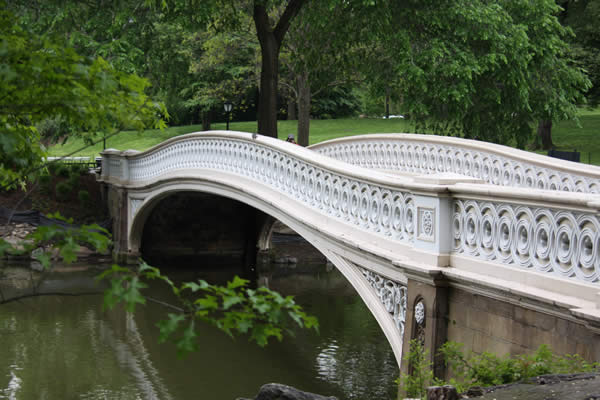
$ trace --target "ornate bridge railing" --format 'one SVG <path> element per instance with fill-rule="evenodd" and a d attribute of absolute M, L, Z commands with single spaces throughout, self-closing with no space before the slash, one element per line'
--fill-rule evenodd
<path fill-rule="evenodd" d="M 309 147 L 319 153 L 351 164 L 369 168 L 420 174 L 430 174 L 448 172 L 456 173 L 480 179 L 488 184 L 577 192 L 600 193 L 600 167 L 564 161 L 515 149 L 505 146 L 451 137 L 413 134 L 374 134 L 340 138 L 314 145 Z"/>
<path fill-rule="evenodd" d="M 247 133 L 212 131 L 173 138 L 145 152 L 107 150 L 103 154 L 103 180 L 114 185 L 134 188 L 147 187 L 160 180 L 197 177 L 204 172 L 216 171 L 251 182 L 253 187 L 262 187 L 278 193 L 277 202 L 300 220 L 309 212 L 317 216 L 323 234 L 351 236 L 359 250 L 377 253 L 390 260 L 390 264 L 401 271 L 434 270 L 451 280 L 492 286 L 499 290 L 560 302 L 600 319 L 600 221 L 598 217 L 600 206 L 598 167 L 577 167 L 571 164 L 483 143 L 450 138 L 415 135 L 378 135 L 341 139 L 313 147 L 317 152 L 277 140 L 260 136 L 254 139 Z M 402 171 L 428 175 L 406 176 L 386 173 L 368 168 Z M 130 206 L 131 219 L 143 201 L 132 199 Z M 537 187 L 572 191 L 542 190 Z M 332 225 L 343 228 L 334 232 Z M 495 184 L 481 184 L 481 180 Z"/>

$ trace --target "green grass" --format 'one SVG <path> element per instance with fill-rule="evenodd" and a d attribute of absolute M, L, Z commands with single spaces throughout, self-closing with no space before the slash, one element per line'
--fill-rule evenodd
<path fill-rule="evenodd" d="M 571 151 L 575 149 L 581 152 L 581 159 L 582 163 L 588 163 L 588 158 L 592 164 L 600 165 L 600 108 L 592 110 L 583 108 L 580 112 L 580 128 L 575 122 L 569 121 L 555 124 L 553 128 L 553 140 L 557 149 Z M 363 119 L 347 119 L 311 120 L 310 144 L 312 144 L 339 137 L 371 133 L 415 133 L 414 127 L 410 122 L 399 119 L 390 120 L 368 118 Z M 168 128 L 162 131 L 156 130 L 149 130 L 141 133 L 133 132 L 122 132 L 106 141 L 107 148 L 145 150 L 171 137 L 202 130 L 201 124 Z M 63 146 L 58 145 L 49 149 L 50 156 L 64 156 L 85 146 L 80 139 L 71 139 Z M 296 134 L 297 121 L 278 121 L 278 134 L 280 139 L 285 139 L 289 133 Z M 230 130 L 250 132 L 257 132 L 256 121 L 251 122 L 236 122 L 230 123 Z M 74 156 L 97 156 L 102 150 L 102 141 L 94 146 L 90 147 L 78 152 Z M 225 123 L 216 123 L 212 125 L 212 130 L 225 130 Z"/>
<path fill-rule="evenodd" d="M 331 120 L 311 120 L 310 144 L 316 143 L 338 137 L 371 133 L 387 133 L 412 132 L 411 124 L 401 119 L 335 119 Z M 106 147 L 121 150 L 133 149 L 142 151 L 172 137 L 203 130 L 201 125 L 190 125 L 188 126 L 171 127 L 162 131 L 158 130 L 149 130 L 142 132 L 124 131 L 106 140 Z M 81 139 L 70 139 L 63 145 L 56 145 L 49 149 L 50 156 L 62 156 L 70 154 L 86 146 Z M 297 121 L 278 121 L 278 137 L 283 140 L 290 134 L 296 134 Z M 249 132 L 257 132 L 256 120 L 249 122 L 230 122 L 230 130 Z M 89 156 L 93 157 L 99 154 L 103 148 L 103 142 L 76 152 L 73 156 Z M 211 130 L 225 130 L 225 123 L 215 123 L 211 125 Z"/>
<path fill-rule="evenodd" d="M 552 135 L 554 144 L 557 149 L 571 151 L 576 150 L 581 153 L 581 163 L 590 163 L 596 165 L 600 165 L 600 109 L 591 110 L 586 109 L 579 112 L 580 128 L 574 121 L 566 121 L 554 125 Z"/>

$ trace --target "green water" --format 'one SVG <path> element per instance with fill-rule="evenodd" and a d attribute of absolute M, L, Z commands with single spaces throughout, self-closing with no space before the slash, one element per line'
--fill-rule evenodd
<path fill-rule="evenodd" d="M 395 399 L 397 366 L 390 347 L 376 322 L 353 289 L 336 270 L 324 266 L 276 270 L 260 274 L 258 281 L 285 294 L 295 294 L 298 302 L 320 319 L 320 334 L 299 330 L 294 337 L 261 348 L 241 338 L 233 340 L 208 326 L 201 331 L 200 351 L 183 359 L 178 358 L 172 345 L 159 343 L 156 323 L 170 311 L 163 306 L 151 303 L 130 314 L 121 309 L 106 311 L 102 309 L 102 294 L 91 294 L 100 291 L 93 278 L 99 271 L 88 266 L 72 272 L 33 273 L 29 269 L 0 267 L 0 301 L 32 293 L 78 293 L 78 296 L 54 295 L 25 298 L 0 305 L 0 399 L 201 399 L 232 400 L 238 397 L 254 397 L 262 383 L 279 382 L 317 393 L 336 396 L 340 399 Z M 236 271 L 224 268 L 208 271 L 189 269 L 168 271 L 171 275 L 185 279 L 201 277 L 228 280 Z M 164 288 L 151 287 L 146 294 L 157 299 L 170 300 Z"/>

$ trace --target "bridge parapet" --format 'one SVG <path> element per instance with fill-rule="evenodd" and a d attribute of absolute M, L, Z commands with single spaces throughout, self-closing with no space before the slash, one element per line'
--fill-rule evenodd
<path fill-rule="evenodd" d="M 173 138 L 143 153 L 108 150 L 103 153 L 103 181 L 127 191 L 128 239 L 132 230 L 132 222 L 152 197 L 156 187 L 166 183 L 189 182 L 176 187 L 193 187 L 194 182 L 211 182 L 247 197 L 250 205 L 258 198 L 264 206 L 279 209 L 281 213 L 331 240 L 340 242 L 393 265 L 398 274 L 389 268 L 365 267 L 385 278 L 405 283 L 408 275 L 416 278 L 443 276 L 452 283 L 560 305 L 574 314 L 600 322 L 600 195 L 596 194 L 600 169 L 564 162 L 551 165 L 528 153 L 517 156 L 499 146 L 470 141 L 458 154 L 458 139 L 405 134 L 410 141 L 402 151 L 395 135 L 359 137 L 315 147 L 322 154 L 274 139 L 245 133 L 212 131 Z M 412 165 L 412 177 L 366 169 L 373 168 L 392 169 L 401 165 Z M 537 186 L 552 187 L 552 181 L 560 188 L 590 193 L 571 193 L 555 190 L 540 190 Z M 501 186 L 499 179 L 504 176 L 511 185 L 530 182 L 532 187 Z M 362 165 L 366 168 L 330 158 L 327 154 Z M 404 313 L 394 312 L 397 328 Z M 351 151 L 349 141 L 357 145 Z"/>
<path fill-rule="evenodd" d="M 330 159 L 303 148 L 265 137 L 251 139 L 249 134 L 213 131 L 205 134 L 190 134 L 166 142 L 143 153 L 108 150 L 103 153 L 103 174 L 101 179 L 114 185 L 133 188 L 147 185 L 183 171 L 215 170 L 247 178 L 286 196 L 291 200 L 330 219 L 336 220 L 377 238 L 385 239 L 391 244 L 388 250 L 395 251 L 398 243 L 409 246 L 417 245 L 435 255 L 448 254 L 451 244 L 448 235 L 433 232 L 439 226 L 432 222 L 446 218 L 438 213 L 450 211 L 445 186 L 426 183 L 418 183 L 403 177 L 390 177 Z M 135 212 L 141 204 L 134 200 L 129 209 Z M 422 227 L 418 222 L 419 215 L 426 223 Z M 428 260 L 436 265 L 437 261 Z"/>
<path fill-rule="evenodd" d="M 519 150 L 506 146 L 459 138 L 414 134 L 371 134 L 373 135 L 349 136 L 320 143 L 309 147 L 321 154 L 355 165 L 370 168 L 414 174 L 428 174 L 452 172 L 480 179 L 487 183 L 495 185 L 590 193 L 600 193 L 600 167 L 571 162 Z"/>

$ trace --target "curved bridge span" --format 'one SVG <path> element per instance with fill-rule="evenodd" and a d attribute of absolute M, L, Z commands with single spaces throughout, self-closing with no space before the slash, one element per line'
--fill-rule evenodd
<path fill-rule="evenodd" d="M 211 131 L 175 137 L 144 152 L 104 150 L 101 179 L 118 198 L 113 207 L 115 250 L 122 255 L 138 256 L 145 220 L 158 202 L 174 192 L 197 191 L 228 197 L 249 205 L 285 223 L 322 252 L 352 283 L 382 328 L 400 364 L 409 339 L 416 338 L 433 350 L 447 340 L 467 337 L 467 348 L 477 349 L 475 336 L 484 334 L 506 352 L 534 348 L 548 338 L 521 343 L 514 332 L 496 333 L 488 326 L 497 322 L 495 310 L 512 307 L 509 318 L 516 322 L 515 312 L 524 309 L 568 323 L 577 328 L 588 358 L 600 359 L 600 320 L 600 194 L 600 168 L 551 159 L 495 145 L 454 138 L 405 134 L 357 136 L 326 142 L 307 149 L 275 139 L 238 132 Z M 461 308 L 461 301 L 475 309 L 468 296 L 485 300 L 493 315 Z M 539 329 L 528 320 L 523 322 L 524 330 Z M 481 317 L 489 323 L 478 327 Z"/>

